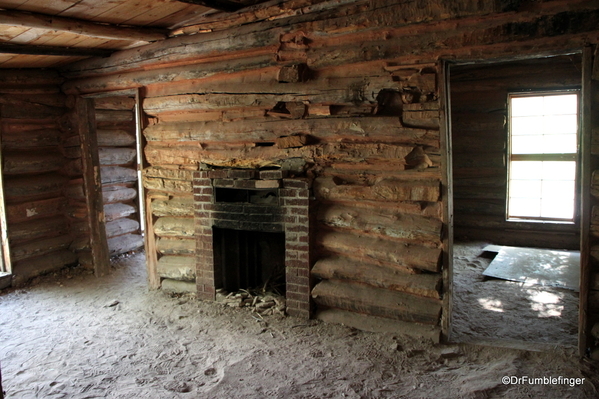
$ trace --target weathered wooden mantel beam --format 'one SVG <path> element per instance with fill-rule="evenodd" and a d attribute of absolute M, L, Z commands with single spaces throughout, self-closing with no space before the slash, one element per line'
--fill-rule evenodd
<path fill-rule="evenodd" d="M 153 29 L 134 27 L 127 27 L 98 23 L 76 19 L 49 15 L 11 10 L 4 10 L 0 9 L 0 24 L 6 25 L 62 31 L 91 37 L 115 40 L 125 40 L 147 42 L 152 42 L 162 40 L 167 37 L 167 32 L 159 29 Z"/>

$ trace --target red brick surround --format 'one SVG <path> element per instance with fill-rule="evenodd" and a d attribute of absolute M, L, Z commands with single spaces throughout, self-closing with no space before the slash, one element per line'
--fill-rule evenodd
<path fill-rule="evenodd" d="M 193 181 L 195 212 L 197 286 L 198 298 L 206 300 L 215 300 L 215 278 L 213 244 L 213 226 L 243 230 L 285 233 L 285 266 L 287 311 L 289 315 L 310 318 L 309 209 L 309 185 L 307 180 L 296 178 L 286 178 L 284 171 L 276 170 L 257 171 L 253 170 L 221 169 L 217 170 L 195 172 Z M 217 187 L 237 189 L 278 189 L 278 204 L 273 205 L 242 204 L 238 203 L 216 204 L 215 199 L 215 191 Z"/>

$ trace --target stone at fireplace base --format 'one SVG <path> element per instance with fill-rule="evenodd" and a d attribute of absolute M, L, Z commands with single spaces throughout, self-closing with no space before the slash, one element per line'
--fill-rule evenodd
<path fill-rule="evenodd" d="M 169 293 L 177 293 L 181 294 L 196 293 L 197 289 L 195 282 L 184 281 L 169 279 L 163 279 L 161 286 L 162 290 Z"/>

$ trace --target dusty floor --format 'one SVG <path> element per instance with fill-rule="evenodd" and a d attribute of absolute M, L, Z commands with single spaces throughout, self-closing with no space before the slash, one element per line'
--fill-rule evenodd
<path fill-rule="evenodd" d="M 77 269 L 39 279 L 30 287 L 0 294 L 0 356 L 4 388 L 9 399 L 46 398 L 158 398 L 162 399 L 179 398 L 457 398 L 596 398 L 597 371 L 565 350 L 542 353 L 467 345 L 438 346 L 405 337 L 361 332 L 346 327 L 277 316 L 268 317 L 265 322 L 257 322 L 247 310 L 226 308 L 222 304 L 202 302 L 186 297 L 175 298 L 146 288 L 143 253 L 116 261 L 112 275 L 98 279 Z M 502 384 L 503 376 L 524 377 L 586 378 L 582 385 Z"/>
<path fill-rule="evenodd" d="M 530 285 L 498 279 L 487 278 L 481 274 L 493 259 L 484 255 L 482 249 L 489 243 L 473 242 L 454 244 L 454 291 L 453 336 L 457 342 L 520 341 L 575 348 L 577 344 L 578 322 L 578 294 L 571 290 L 535 285 Z"/>

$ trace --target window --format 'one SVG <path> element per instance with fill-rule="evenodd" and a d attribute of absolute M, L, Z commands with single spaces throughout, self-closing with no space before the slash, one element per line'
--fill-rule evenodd
<path fill-rule="evenodd" d="M 578 135 L 578 92 L 556 92 L 541 94 L 509 94 L 508 200 L 507 209 L 507 220 L 531 220 L 565 222 L 574 222 L 575 211 Z"/>

